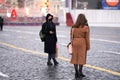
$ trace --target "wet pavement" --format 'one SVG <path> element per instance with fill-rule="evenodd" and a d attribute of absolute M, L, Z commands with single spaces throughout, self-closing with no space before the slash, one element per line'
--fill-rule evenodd
<path fill-rule="evenodd" d="M 41 27 L 35 27 L 37 26 L 32 27 L 28 27 L 28 26 L 24 27 L 16 26 L 10 27 L 12 26 L 5 26 L 3 31 L 0 31 L 0 80 L 75 80 L 74 75 L 74 69 L 73 65 L 69 63 L 70 57 L 71 57 L 67 51 L 66 45 L 68 44 L 70 40 L 69 39 L 70 29 L 69 27 L 61 26 L 57 26 L 58 46 L 59 52 L 59 56 L 57 60 L 58 60 L 59 64 L 58 66 L 47 66 L 47 54 L 43 52 L 43 42 L 40 41 L 38 34 Z M 85 65 L 83 71 L 86 76 L 85 78 L 77 79 L 80 80 L 120 80 L 120 32 L 119 34 L 120 28 L 116 27 L 112 28 L 113 27 L 90 27 L 91 43 L 91 49 L 92 50 L 88 51 L 87 58 L 87 65 Z"/>

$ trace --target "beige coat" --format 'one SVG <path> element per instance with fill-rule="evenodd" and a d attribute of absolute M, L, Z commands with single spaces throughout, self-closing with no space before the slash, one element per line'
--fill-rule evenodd
<path fill-rule="evenodd" d="M 88 26 L 83 27 L 85 28 L 72 28 L 71 30 L 71 34 L 70 34 L 72 40 L 72 37 L 73 37 L 73 40 L 70 41 L 72 41 L 72 49 L 73 53 L 72 51 L 71 63 L 74 64 L 82 64 L 80 65 L 86 64 L 86 60 L 87 50 L 91 49 L 90 48 L 90 34 Z M 72 34 L 73 32 L 73 35 Z"/>

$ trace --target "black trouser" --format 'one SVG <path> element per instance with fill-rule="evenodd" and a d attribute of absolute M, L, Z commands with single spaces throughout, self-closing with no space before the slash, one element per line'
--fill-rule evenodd
<path fill-rule="evenodd" d="M 0 27 L 2 31 L 3 29 L 3 24 L 0 24 Z"/>
<path fill-rule="evenodd" d="M 82 70 L 83 66 L 84 65 L 74 64 L 75 72 L 78 73 L 82 74 Z"/>
<path fill-rule="evenodd" d="M 55 54 L 53 53 L 48 53 L 48 62 L 52 61 L 51 60 L 52 58 L 55 64 L 57 62 L 55 56 Z"/>

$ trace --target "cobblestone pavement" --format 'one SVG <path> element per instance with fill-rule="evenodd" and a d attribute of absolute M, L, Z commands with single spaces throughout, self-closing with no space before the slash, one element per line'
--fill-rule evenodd
<path fill-rule="evenodd" d="M 5 26 L 3 31 L 0 31 L 0 80 L 75 80 L 74 75 L 74 69 L 73 65 L 69 63 L 70 57 L 71 57 L 67 51 L 66 46 L 69 42 L 69 35 L 70 29 L 69 27 L 57 26 L 57 30 L 59 55 L 58 59 L 59 65 L 57 66 L 47 66 L 46 61 L 47 63 L 47 54 L 43 52 L 43 44 L 40 40 L 38 34 L 41 27 L 34 27 L 36 26 L 31 27 L 27 27 L 13 26 L 14 27 L 9 26 Z M 103 27 L 90 27 L 91 39 L 91 49 L 88 53 L 87 58 L 87 63 L 84 67 L 83 71 L 86 76 L 85 78 L 77 79 L 80 80 L 120 80 L 120 32 L 119 34 L 120 28 L 115 27 L 113 28 Z"/>

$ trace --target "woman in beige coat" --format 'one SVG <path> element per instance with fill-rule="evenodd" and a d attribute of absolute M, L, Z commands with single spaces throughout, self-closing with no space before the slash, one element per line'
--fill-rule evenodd
<path fill-rule="evenodd" d="M 87 50 L 91 49 L 90 48 L 90 35 L 89 31 L 90 33 L 89 28 L 87 22 L 87 21 L 84 14 L 79 14 L 75 24 L 72 26 L 71 32 L 70 37 L 71 35 L 72 49 L 73 53 L 72 51 L 71 63 L 74 64 L 75 72 L 76 72 L 75 75 L 76 79 L 78 77 L 85 77 L 85 76 L 82 72 L 83 65 L 86 64 L 86 60 Z"/>

